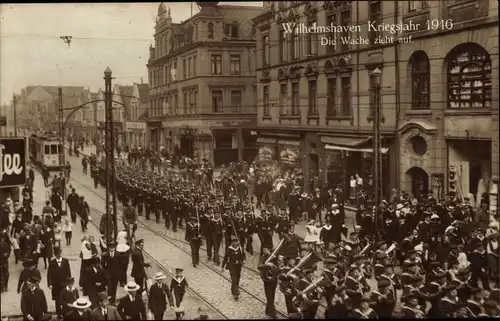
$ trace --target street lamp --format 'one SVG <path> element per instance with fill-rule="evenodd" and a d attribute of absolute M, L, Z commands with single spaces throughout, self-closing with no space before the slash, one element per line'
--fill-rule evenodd
<path fill-rule="evenodd" d="M 375 242 L 378 242 L 380 222 L 380 202 L 381 204 L 380 181 L 381 176 L 380 169 L 381 160 L 380 155 L 381 148 L 380 143 L 380 124 L 381 120 L 380 113 L 380 104 L 381 72 L 379 68 L 375 68 L 371 73 L 372 81 L 372 89 L 373 131 L 372 139 L 373 143 L 373 166 L 374 174 L 373 172 L 374 188 L 374 211 L 375 237 Z"/>
<path fill-rule="evenodd" d="M 116 240 L 117 232 L 117 215 L 116 192 L 115 160 L 114 153 L 115 134 L 113 120 L 112 91 L 111 87 L 112 73 L 111 69 L 107 67 L 104 72 L 105 88 L 105 139 L 106 161 L 106 166 L 105 170 L 106 174 L 106 211 L 108 222 L 106 232 L 106 245 L 113 239 Z M 112 223 L 112 219 L 114 223 L 114 227 L 113 236 L 109 228 Z"/>

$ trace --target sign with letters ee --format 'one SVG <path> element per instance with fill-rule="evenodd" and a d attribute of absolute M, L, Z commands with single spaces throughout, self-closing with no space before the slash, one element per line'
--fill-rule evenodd
<path fill-rule="evenodd" d="M 25 138 L 0 138 L 0 188 L 15 186 L 20 185 L 24 185 L 26 181 L 26 142 Z"/>

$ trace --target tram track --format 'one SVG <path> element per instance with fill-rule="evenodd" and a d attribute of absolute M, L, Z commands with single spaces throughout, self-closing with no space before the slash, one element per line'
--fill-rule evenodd
<path fill-rule="evenodd" d="M 186 245 L 189 249 L 189 243 L 185 241 L 169 235 L 164 232 L 166 231 L 159 231 L 151 227 L 139 218 L 138 223 L 138 227 L 141 227 L 166 241 L 190 257 L 191 255 L 190 250 L 186 249 Z M 240 291 L 260 302 L 265 310 L 266 300 L 262 290 L 258 295 L 240 284 Z M 220 270 L 219 266 L 212 266 L 204 262 L 200 259 L 200 264 L 227 281 L 227 282 L 231 283 L 231 279 L 223 273 Z M 275 299 L 280 307 L 276 306 L 276 311 L 279 317 L 287 319 L 287 314 L 283 307 L 285 307 L 284 298 L 277 295 Z M 70 181 L 75 182 L 86 190 L 96 195 L 101 199 L 105 200 L 104 196 L 95 191 L 93 187 L 71 177 Z M 244 265 L 243 269 L 251 272 L 253 277 L 258 277 L 260 281 L 260 272 L 256 269 Z M 162 270 L 164 270 L 171 275 L 173 274 L 166 269 L 155 259 L 148 253 L 146 253 L 149 258 L 160 266 Z M 94 207 L 91 207 L 92 211 L 99 215 L 100 218 L 104 213 L 103 211 Z M 123 206 L 118 206 L 118 209 L 121 215 L 123 211 Z M 208 304 L 207 300 L 196 293 L 199 298 Z M 206 252 L 206 248 L 200 248 L 200 250 Z M 98 224 L 93 221 L 92 222 L 93 225 Z M 214 309 L 219 313 L 219 310 Z M 244 276 L 242 272 L 242 279 Z"/>

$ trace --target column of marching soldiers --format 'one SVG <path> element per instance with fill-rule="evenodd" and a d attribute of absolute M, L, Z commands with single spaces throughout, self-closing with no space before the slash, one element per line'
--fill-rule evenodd
<path fill-rule="evenodd" d="M 239 280 L 246 255 L 244 249 L 253 255 L 252 238 L 255 232 L 261 241 L 261 263 L 259 267 L 267 300 L 266 314 L 276 316 L 274 303 L 277 287 L 285 297 L 286 307 L 291 318 L 315 318 L 323 296 L 327 304 L 325 318 L 424 317 L 496 317 L 499 313 L 498 268 L 498 223 L 496 213 L 492 213 L 492 221 L 482 219 L 485 213 L 489 215 L 485 201 L 479 209 L 472 209 L 465 199 L 459 200 L 452 195 L 440 201 L 430 197 L 413 202 L 403 195 L 381 204 L 382 222 L 381 235 L 374 235 L 372 206 L 369 202 L 357 212 L 355 230 L 347 237 L 343 223 L 341 195 L 332 194 L 324 226 L 308 225 L 308 231 L 319 232 L 319 239 L 309 244 L 309 249 L 302 254 L 300 241 L 294 230 L 295 226 L 285 210 L 275 214 L 271 208 L 261 208 L 261 217 L 254 217 L 254 208 L 246 197 L 229 189 L 214 189 L 210 183 L 201 185 L 175 175 L 165 177 L 157 173 L 140 171 L 133 167 L 120 167 L 117 176 L 119 197 L 127 206 L 123 215 L 125 231 L 129 225 L 136 228 L 137 214 L 150 219 L 152 213 L 158 224 L 163 217 L 166 227 L 175 230 L 183 227 L 182 220 L 186 221 L 186 239 L 191 245 L 193 266 L 199 265 L 199 250 L 203 239 L 207 244 L 207 256 L 217 264 L 221 263 L 219 251 L 224 240 L 225 254 L 221 266 L 229 270 L 232 281 L 231 291 L 234 299 L 238 299 Z M 122 237 L 117 244 L 109 244 L 103 251 L 102 259 L 97 259 L 91 242 L 82 241 L 82 276 L 92 275 L 93 285 L 83 290 L 90 300 L 80 298 L 72 302 L 62 301 L 61 293 L 67 293 L 71 301 L 76 297 L 71 277 L 62 277 L 63 265 L 59 250 L 54 249 L 54 258 L 49 265 L 57 268 L 57 285 L 51 279 L 53 297 L 61 315 L 64 307 L 72 307 L 70 312 L 81 317 L 89 304 L 95 306 L 94 315 L 105 311 L 110 319 L 130 316 L 128 310 L 136 305 L 118 303 L 120 313 L 111 317 L 107 299 L 116 297 L 116 283 L 122 283 L 132 296 L 125 297 L 124 301 L 142 302 L 141 294 L 146 276 L 144 259 L 141 255 L 143 240 L 135 241 Z M 40 274 L 32 260 L 27 259 L 24 263 L 26 272 L 21 273 L 22 309 L 27 320 L 42 319 L 43 291 L 36 286 Z M 6 244 L 10 245 L 8 230 L 4 228 L 1 238 L 2 244 L 2 276 L 5 263 Z M 126 267 L 121 258 L 128 263 L 130 255 L 134 264 L 132 272 L 135 282 L 126 283 Z M 166 303 L 171 301 L 170 291 L 160 292 L 165 306 L 152 313 L 157 317 L 165 311 Z M 26 199 L 17 210 L 23 213 L 30 210 L 29 193 L 22 192 Z M 133 318 L 146 319 L 146 310 L 138 304 Z M 35 227 L 30 221 L 23 224 L 28 236 Z M 116 250 L 117 255 L 115 267 L 107 262 Z M 280 242 L 274 247 L 272 233 L 280 235 Z M 101 228 L 106 229 L 107 219 L 102 219 Z M 185 279 L 178 270 L 179 280 Z M 161 285 L 162 275 L 157 275 Z M 289 208 L 289 213 L 297 209 Z M 164 284 L 156 287 L 166 288 Z"/>
<path fill-rule="evenodd" d="M 322 298 L 326 300 L 326 318 L 445 317 L 490 317 L 499 315 L 498 264 L 498 213 L 489 213 L 487 197 L 480 200 L 480 208 L 473 209 L 466 198 L 461 199 L 452 193 L 439 200 L 430 195 L 417 200 L 407 193 L 395 193 L 389 202 L 384 200 L 380 205 L 381 218 L 380 229 L 374 228 L 373 205 L 369 200 L 362 201 L 356 216 L 356 226 L 348 236 L 344 223 L 345 215 L 342 190 L 329 190 L 329 201 L 316 207 L 328 210 L 323 226 L 313 219 L 307 226 L 309 242 L 307 251 L 302 252 L 300 239 L 295 233 L 295 213 L 302 211 L 289 202 L 275 214 L 275 204 L 262 208 L 260 217 L 255 217 L 253 202 L 236 184 L 226 183 L 241 179 L 238 173 L 225 172 L 221 181 L 214 189 L 211 182 L 194 181 L 185 175 L 163 175 L 154 171 L 144 172 L 133 166 L 123 166 L 117 175 L 119 198 L 127 206 L 123 219 L 133 225 L 137 219 L 136 214 L 145 216 L 148 221 L 152 214 L 158 224 L 163 218 L 166 229 L 176 230 L 186 221 L 186 241 L 190 241 L 193 267 L 199 265 L 199 251 L 203 239 L 206 243 L 208 260 L 220 265 L 219 249 L 224 241 L 225 253 L 221 268 L 229 270 L 232 282 L 231 293 L 236 301 L 239 296 L 239 281 L 247 253 L 253 254 L 252 240 L 255 233 L 261 242 L 259 267 L 267 300 L 266 314 L 276 318 L 275 299 L 277 287 L 284 296 L 288 313 L 290 318 L 315 318 Z M 273 232 L 279 234 L 280 244 L 273 244 Z M 294 195 L 301 195 L 299 186 L 295 186 Z"/>

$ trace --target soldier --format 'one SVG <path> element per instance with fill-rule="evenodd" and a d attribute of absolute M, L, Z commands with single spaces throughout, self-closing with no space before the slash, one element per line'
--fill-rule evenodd
<path fill-rule="evenodd" d="M 257 219 L 256 225 L 257 233 L 261 244 L 260 253 L 261 257 L 263 254 L 263 250 L 265 247 L 269 248 L 273 248 L 273 235 L 274 227 L 273 223 L 269 217 L 266 209 L 261 210 L 261 217 Z"/>
<path fill-rule="evenodd" d="M 162 211 L 162 198 L 158 190 L 153 196 L 153 204 L 152 209 L 155 215 L 156 223 L 160 223 L 160 215 Z"/>
<path fill-rule="evenodd" d="M 143 253 L 144 241 L 145 240 L 141 239 L 135 242 L 135 248 L 132 254 L 132 259 L 133 265 L 131 275 L 134 279 L 136 284 L 138 284 L 142 292 L 145 287 L 145 282 L 147 275 L 145 269 L 150 267 L 150 263 L 145 263 Z"/>
<path fill-rule="evenodd" d="M 212 218 L 209 224 L 210 224 L 211 234 L 211 238 L 213 242 L 213 250 L 214 256 L 213 258 L 215 263 L 218 265 L 220 264 L 220 248 L 225 227 L 225 225 L 222 219 L 220 214 L 217 210 L 214 214 L 213 220 Z"/>
<path fill-rule="evenodd" d="M 153 208 L 153 199 L 151 194 L 151 190 L 148 190 L 146 193 L 144 201 L 145 208 L 145 212 L 146 220 L 150 220 L 150 215 Z"/>
<path fill-rule="evenodd" d="M 107 252 L 102 253 L 102 266 L 105 272 L 106 271 L 108 296 L 110 296 L 112 302 L 116 302 L 116 293 L 118 284 L 120 277 L 120 273 L 122 269 L 121 264 L 121 259 L 116 250 L 116 245 L 114 241 L 111 241 L 107 246 Z"/>
<path fill-rule="evenodd" d="M 183 275 L 183 269 L 181 268 L 176 268 L 175 270 L 176 274 L 175 277 L 173 277 L 171 281 L 170 288 L 174 295 L 175 299 L 176 307 L 179 308 L 183 300 L 183 298 L 185 294 L 186 289 L 188 285 L 187 281 Z"/>
<path fill-rule="evenodd" d="M 212 256 L 213 248 L 214 247 L 212 234 L 213 230 L 212 229 L 211 222 L 214 216 L 213 212 L 213 208 L 208 208 L 205 214 L 202 215 L 200 219 L 201 228 L 206 242 L 207 256 L 207 261 L 211 261 L 212 260 Z"/>
<path fill-rule="evenodd" d="M 295 233 L 295 225 L 292 221 L 289 224 L 289 232 L 285 235 L 284 236 L 284 242 L 281 250 L 281 254 L 286 258 L 295 258 L 300 257 L 301 247 L 300 243 L 300 239 Z"/>
<path fill-rule="evenodd" d="M 236 216 L 234 219 L 235 230 L 240 243 L 241 248 L 245 248 L 246 237 L 247 231 L 248 230 L 246 218 L 243 216 L 243 212 L 241 211 L 237 211 Z"/>
<path fill-rule="evenodd" d="M 161 207 L 162 215 L 164 219 L 165 223 L 165 227 L 168 229 L 170 229 L 170 215 L 171 203 L 170 198 L 169 198 L 165 195 L 164 195 L 161 200 Z M 164 191 L 164 194 L 166 194 L 166 191 Z"/>
<path fill-rule="evenodd" d="M 228 248 L 225 254 L 222 264 L 222 271 L 223 273 L 225 268 L 229 270 L 231 279 L 231 292 L 236 302 L 239 298 L 239 285 L 241 274 L 242 267 L 246 258 L 244 251 L 239 244 L 239 240 L 236 236 L 232 236 L 231 240 L 231 244 Z"/>
<path fill-rule="evenodd" d="M 253 235 L 255 232 L 255 218 L 254 214 L 251 212 L 252 208 L 245 213 L 245 218 L 247 223 L 246 242 L 246 251 L 252 255 L 253 255 L 254 251 L 253 246 Z"/>
<path fill-rule="evenodd" d="M 258 267 L 262 279 L 264 284 L 264 288 L 266 299 L 266 308 L 265 313 L 272 318 L 276 318 L 275 299 L 276 289 L 278 284 L 278 280 L 279 268 L 273 261 L 277 261 L 270 257 L 270 249 L 266 248 L 264 250 L 265 254 L 261 258 L 261 263 Z"/>
<path fill-rule="evenodd" d="M 199 263 L 199 251 L 201 246 L 201 242 L 200 227 L 197 221 L 197 216 L 190 216 L 190 222 L 187 224 L 186 229 L 185 240 L 188 241 L 191 247 L 191 253 L 192 263 L 193 267 L 197 267 Z"/>

